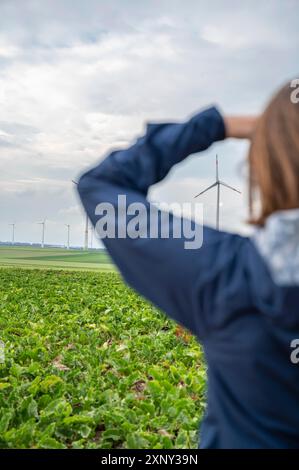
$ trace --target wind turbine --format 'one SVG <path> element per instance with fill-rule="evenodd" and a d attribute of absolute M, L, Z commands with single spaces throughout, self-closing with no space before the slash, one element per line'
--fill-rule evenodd
<path fill-rule="evenodd" d="M 88 250 L 88 243 L 89 225 L 89 221 L 87 213 L 86 213 L 85 217 L 85 221 L 84 238 L 84 250 Z M 72 180 L 72 184 L 73 182 L 75 185 L 79 185 L 78 184 L 76 181 Z"/>
<path fill-rule="evenodd" d="M 93 229 L 91 226 L 91 230 L 90 245 L 91 250 L 93 247 L 93 237 L 94 231 L 93 233 Z"/>
<path fill-rule="evenodd" d="M 218 159 L 218 155 L 216 155 L 216 180 L 213 184 L 196 195 L 196 196 L 193 197 L 196 198 L 202 195 L 206 192 L 215 187 L 217 188 L 217 199 L 216 220 L 216 226 L 217 230 L 219 230 L 219 226 L 220 206 L 220 187 L 221 185 L 226 187 L 240 194 L 241 194 L 241 192 L 235 188 L 229 185 L 224 182 L 219 180 Z"/>
<path fill-rule="evenodd" d="M 69 251 L 70 247 L 70 224 L 65 224 L 65 225 L 67 228 L 67 248 Z"/>
<path fill-rule="evenodd" d="M 43 222 L 38 222 L 38 225 L 42 225 L 42 235 L 41 244 L 41 248 L 44 248 L 45 232 L 45 224 L 46 220 L 45 218 Z"/>
<path fill-rule="evenodd" d="M 8 225 L 12 227 L 12 245 L 14 245 L 15 237 L 15 225 L 17 224 L 13 223 L 11 223 Z"/>

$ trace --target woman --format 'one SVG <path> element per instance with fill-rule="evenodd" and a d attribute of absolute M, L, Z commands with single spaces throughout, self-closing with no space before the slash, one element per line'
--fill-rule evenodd
<path fill-rule="evenodd" d="M 164 178 L 173 166 L 192 154 L 206 149 L 214 142 L 230 137 L 251 139 L 249 167 L 250 220 L 257 228 L 253 237 L 248 238 L 203 227 L 203 246 L 195 251 L 185 249 L 183 238 L 151 238 L 109 237 L 102 240 L 127 282 L 171 317 L 194 333 L 203 345 L 208 366 L 207 412 L 201 428 L 200 448 L 299 448 L 299 367 L 293 347 L 299 337 L 299 177 L 299 105 L 291 101 L 292 88 L 288 84 L 281 89 L 258 119 L 242 117 L 223 117 L 216 108 L 207 109 L 184 123 L 176 124 L 149 125 L 146 134 L 128 149 L 112 152 L 104 161 L 81 177 L 78 188 L 84 206 L 94 226 L 100 218 L 95 214 L 98 203 L 110 203 L 118 213 L 118 195 L 125 195 L 127 203 L 142 202 L 150 212 L 151 206 L 146 199 L 148 188 Z M 258 213 L 254 208 L 257 201 L 259 205 Z"/>

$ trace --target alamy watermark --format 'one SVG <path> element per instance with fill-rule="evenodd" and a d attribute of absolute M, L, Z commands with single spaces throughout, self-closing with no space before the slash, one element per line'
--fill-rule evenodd
<path fill-rule="evenodd" d="M 106 202 L 100 203 L 96 206 L 95 213 L 99 218 L 95 226 L 96 233 L 102 239 L 108 238 L 112 239 L 116 238 L 121 239 L 127 238 L 134 239 L 144 239 L 148 238 L 153 239 L 168 239 L 170 238 L 183 240 L 185 249 L 197 249 L 201 247 L 203 242 L 203 207 L 201 203 L 185 203 L 181 204 L 177 203 L 162 203 L 134 202 L 128 203 L 126 195 L 118 195 L 117 205 Z"/>
<path fill-rule="evenodd" d="M 295 78 L 297 79 L 293 79 L 290 84 L 290 88 L 291 88 L 295 89 L 291 92 L 290 96 L 291 102 L 295 104 L 299 103 L 299 78 Z"/>
<path fill-rule="evenodd" d="M 290 344 L 292 351 L 290 355 L 290 359 L 293 364 L 298 364 L 299 362 L 299 339 L 293 339 Z"/>

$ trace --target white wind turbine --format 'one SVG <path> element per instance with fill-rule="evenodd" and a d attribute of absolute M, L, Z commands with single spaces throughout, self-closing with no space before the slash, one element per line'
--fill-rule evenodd
<path fill-rule="evenodd" d="M 84 250 L 88 250 L 88 246 L 89 230 L 89 221 L 87 213 L 85 215 L 85 220 L 84 237 Z M 79 183 L 73 180 L 72 179 L 72 183 L 76 185 Z"/>
<path fill-rule="evenodd" d="M 202 195 L 206 192 L 215 187 L 217 188 L 217 199 L 216 220 L 216 226 L 217 230 L 219 230 L 219 226 L 220 206 L 220 187 L 221 185 L 238 193 L 241 194 L 241 192 L 235 188 L 229 185 L 224 182 L 219 180 L 218 161 L 218 155 L 216 155 L 216 181 L 210 186 L 199 193 L 195 196 L 194 197 L 196 198 Z"/>
<path fill-rule="evenodd" d="M 45 218 L 43 222 L 37 222 L 39 223 L 37 224 L 42 226 L 42 233 L 41 244 L 41 248 L 44 248 L 45 234 L 45 226 L 46 220 Z"/>
<path fill-rule="evenodd" d="M 70 248 L 70 224 L 65 224 L 65 225 L 67 228 L 67 250 L 71 249 Z"/>
<path fill-rule="evenodd" d="M 12 245 L 14 245 L 15 241 L 15 229 L 16 223 L 14 222 L 12 223 L 11 223 L 8 225 L 12 227 Z"/>

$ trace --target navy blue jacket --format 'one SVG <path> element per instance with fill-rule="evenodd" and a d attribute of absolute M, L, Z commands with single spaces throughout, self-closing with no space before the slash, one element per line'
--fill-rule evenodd
<path fill-rule="evenodd" d="M 208 366 L 207 412 L 201 427 L 200 448 L 299 448 L 299 366 L 290 361 L 290 342 L 299 336 L 299 291 L 297 287 L 280 287 L 275 284 L 264 260 L 252 241 L 248 238 L 203 227 L 203 246 L 196 251 L 184 249 L 184 238 L 107 238 L 102 241 L 127 282 L 172 318 L 192 331 L 203 345 Z M 225 138 L 225 129 L 222 117 L 216 108 L 209 108 L 183 123 L 149 124 L 145 136 L 139 138 L 133 146 L 127 149 L 112 152 L 107 158 L 80 178 L 78 189 L 83 204 L 94 226 L 100 217 L 94 213 L 96 206 L 103 202 L 111 203 L 117 212 L 117 196 L 125 193 L 128 203 L 141 202 L 150 210 L 150 205 L 146 198 L 149 187 L 164 178 L 173 166 L 192 154 L 206 149 L 214 142 Z"/>

